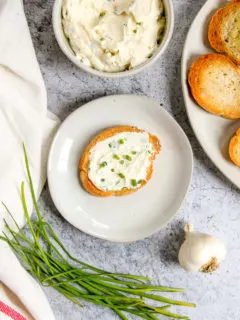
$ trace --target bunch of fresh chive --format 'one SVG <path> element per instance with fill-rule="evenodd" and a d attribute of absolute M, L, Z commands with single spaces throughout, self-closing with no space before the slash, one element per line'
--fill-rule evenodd
<path fill-rule="evenodd" d="M 112 309 L 121 319 L 128 319 L 126 314 L 133 314 L 143 319 L 152 320 L 158 320 L 157 314 L 177 319 L 189 319 L 188 317 L 175 314 L 168 310 L 173 305 L 194 307 L 194 304 L 170 299 L 157 294 L 157 292 L 181 292 L 184 290 L 157 286 L 148 285 L 149 278 L 131 275 L 110 273 L 100 269 L 91 266 L 71 256 L 53 230 L 50 225 L 43 220 L 38 207 L 35 195 L 26 151 L 23 146 L 26 167 L 32 199 L 36 212 L 38 218 L 36 222 L 31 222 L 25 198 L 24 182 L 21 186 L 21 199 L 28 227 L 32 235 L 31 239 L 27 238 L 14 219 L 12 215 L 4 204 L 4 206 L 14 221 L 17 232 L 5 222 L 8 233 L 4 232 L 0 239 L 6 241 L 20 259 L 27 270 L 40 281 L 43 286 L 48 286 L 53 287 L 67 298 L 82 307 L 81 301 L 86 301 Z M 147 300 L 152 300 L 162 305 L 156 307 L 149 304 Z"/>

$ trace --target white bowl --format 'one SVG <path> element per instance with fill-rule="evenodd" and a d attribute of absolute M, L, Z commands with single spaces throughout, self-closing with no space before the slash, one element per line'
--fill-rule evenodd
<path fill-rule="evenodd" d="M 172 2 L 172 0 L 163 0 L 165 10 L 166 20 L 166 27 L 163 39 L 161 43 L 156 51 L 150 59 L 136 67 L 130 70 L 119 72 L 112 72 L 114 73 L 100 71 L 89 67 L 76 58 L 64 34 L 62 26 L 62 19 L 61 14 L 62 4 L 63 0 L 55 0 L 52 17 L 53 23 L 53 27 L 56 39 L 60 47 L 63 52 L 75 65 L 84 70 L 94 75 L 102 77 L 115 78 L 130 76 L 134 75 L 147 67 L 151 65 L 162 55 L 166 48 L 172 36 L 174 25 L 174 12 Z"/>

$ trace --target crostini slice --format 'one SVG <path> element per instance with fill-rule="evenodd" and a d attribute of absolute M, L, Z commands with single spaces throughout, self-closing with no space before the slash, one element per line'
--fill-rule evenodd
<path fill-rule="evenodd" d="M 216 51 L 225 53 L 238 64 L 240 64 L 240 36 L 239 38 L 240 32 L 240 0 L 235 0 L 230 3 L 225 7 L 218 10 L 213 17 L 211 21 L 209 26 L 208 35 L 209 41 L 211 45 Z"/>
<path fill-rule="evenodd" d="M 82 155 L 79 164 L 80 179 L 83 187 L 86 191 L 95 196 L 101 197 L 118 196 L 123 196 L 135 192 L 141 188 L 151 179 L 153 172 L 153 163 L 157 155 L 160 151 L 160 142 L 157 137 L 139 128 L 131 126 L 118 126 L 106 130 L 102 132 L 90 141 Z"/>
<path fill-rule="evenodd" d="M 212 54 L 203 55 L 192 64 L 188 77 L 188 81 L 194 98 L 200 106 L 210 113 L 232 119 L 236 119 L 240 118 L 240 70 L 238 66 L 232 62 L 230 58 L 221 54 L 214 53 Z"/>
<path fill-rule="evenodd" d="M 229 154 L 230 158 L 234 164 L 235 164 L 240 167 L 240 128 L 239 128 L 231 139 L 230 141 L 229 148 Z"/>

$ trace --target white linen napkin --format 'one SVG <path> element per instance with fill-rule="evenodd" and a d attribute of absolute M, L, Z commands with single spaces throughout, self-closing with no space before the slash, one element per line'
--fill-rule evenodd
<path fill-rule="evenodd" d="M 18 297 L 9 290 L 10 289 L 5 286 L 6 285 L 0 284 L 0 294 L 1 298 L 0 305 L 0 311 L 1 311 L 0 315 L 0 319 L 3 320 L 12 320 L 14 316 L 16 320 L 22 320 L 24 319 L 33 320 L 32 316 L 31 315 L 26 309 L 23 304 Z"/>
<path fill-rule="evenodd" d="M 50 306 L 41 288 L 37 282 L 26 272 L 20 264 L 16 257 L 7 245 L 1 245 L 0 248 L 1 265 L 0 270 L 0 279 L 2 280 L 3 284 L 0 283 L 0 300 L 8 306 L 22 315 L 25 319 L 30 320 L 55 320 L 54 316 Z M 0 320 L 4 319 L 2 314 L 0 310 Z M 21 303 L 20 305 L 17 298 L 19 298 Z"/>
<path fill-rule="evenodd" d="M 47 112 L 47 103 L 46 92 L 44 84 L 34 51 L 21 0 L 0 0 L 0 202 L 3 201 L 8 207 L 21 227 L 24 225 L 25 221 L 20 199 L 20 184 L 24 180 L 27 189 L 27 182 L 23 158 L 22 143 L 24 142 L 28 154 L 35 190 L 39 196 L 46 179 L 46 159 L 49 146 L 59 120 L 53 115 Z M 1 299 L 1 282 L 5 284 L 13 293 L 17 295 L 31 315 L 37 320 L 53 320 L 54 316 L 41 288 L 25 271 L 9 248 L 0 240 L 0 301 Z M 4 229 L 3 217 L 11 224 L 11 220 L 0 204 L 0 232 Z M 33 211 L 30 194 L 26 192 L 29 213 Z"/>

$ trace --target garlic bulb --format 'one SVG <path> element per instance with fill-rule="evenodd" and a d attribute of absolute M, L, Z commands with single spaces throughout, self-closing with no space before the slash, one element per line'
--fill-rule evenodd
<path fill-rule="evenodd" d="M 206 234 L 198 233 L 193 231 L 193 225 L 187 224 L 185 227 L 185 234 L 186 232 L 185 240 L 180 249 L 178 258 L 181 266 L 185 269 L 192 272 L 201 272 L 210 273 L 218 269 L 221 262 L 225 259 L 226 255 L 226 249 L 223 243 L 218 239 L 210 235 Z"/>

